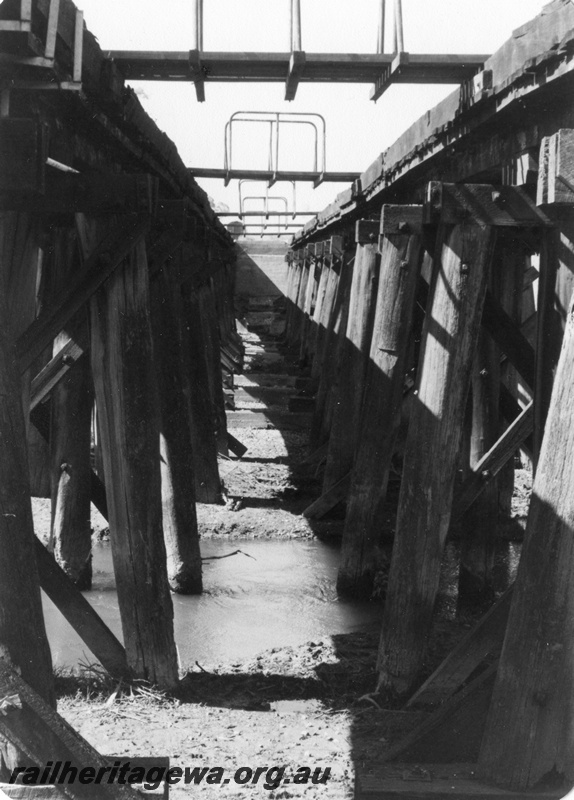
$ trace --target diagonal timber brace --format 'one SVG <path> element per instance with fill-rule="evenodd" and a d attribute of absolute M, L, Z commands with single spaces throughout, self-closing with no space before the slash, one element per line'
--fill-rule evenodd
<path fill-rule="evenodd" d="M 13 699 L 0 718 L 0 736 L 12 743 L 18 752 L 19 762 L 5 764 L 10 772 L 21 764 L 21 754 L 25 755 L 30 764 L 44 766 L 49 763 L 68 762 L 79 771 L 85 767 L 110 770 L 108 761 L 78 733 L 25 682 L 9 664 L 0 659 L 0 700 L 9 698 Z M 140 793 L 129 784 L 109 783 L 102 781 L 94 793 L 94 784 L 84 784 L 81 780 L 65 783 L 65 795 L 77 800 L 92 798 L 96 795 L 103 800 L 125 800 L 141 797 Z M 23 793 L 16 796 L 45 796 L 34 791 L 33 795 Z"/>
<path fill-rule="evenodd" d="M 458 224 L 466 222 L 497 227 L 521 227 L 530 228 L 553 227 L 553 222 L 533 201 L 523 187 L 513 186 L 501 186 L 489 184 L 456 184 L 431 181 L 427 186 L 427 192 L 424 204 L 424 215 L 423 220 L 425 224 L 434 224 L 440 222 L 448 224 Z"/>
<path fill-rule="evenodd" d="M 104 238 L 69 285 L 65 296 L 57 303 L 43 311 L 17 340 L 16 346 L 21 370 L 30 367 L 34 360 L 53 340 L 71 318 L 89 299 L 121 263 L 137 243 L 146 235 L 150 225 L 150 215 L 128 214 L 113 231 Z"/>

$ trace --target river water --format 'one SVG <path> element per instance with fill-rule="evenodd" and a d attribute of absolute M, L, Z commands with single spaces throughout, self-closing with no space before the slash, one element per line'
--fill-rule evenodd
<path fill-rule="evenodd" d="M 330 635 L 352 632 L 381 619 L 381 606 L 373 603 L 338 600 L 335 585 L 339 556 L 339 547 L 312 540 L 267 541 L 259 540 L 227 542 L 219 539 L 202 541 L 202 557 L 226 555 L 239 548 L 248 554 L 204 562 L 204 593 L 200 596 L 173 595 L 175 634 L 182 668 L 186 668 L 197 661 L 204 666 L 247 659 L 264 650 L 284 646 L 294 646 Z M 84 595 L 120 640 L 122 640 L 110 545 L 103 543 L 94 548 L 94 587 Z M 80 662 L 92 663 L 96 660 L 52 603 L 44 596 L 45 617 L 54 664 L 63 667 L 77 667 Z"/>

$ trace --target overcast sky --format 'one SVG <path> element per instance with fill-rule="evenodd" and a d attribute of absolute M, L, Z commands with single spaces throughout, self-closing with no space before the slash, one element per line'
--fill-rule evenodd
<path fill-rule="evenodd" d="M 147 111 L 175 142 L 186 165 L 223 168 L 225 124 L 233 112 L 243 110 L 321 113 L 327 120 L 327 169 L 335 171 L 362 171 L 413 122 L 455 88 L 443 86 L 394 86 L 376 104 L 369 100 L 370 86 L 361 84 L 300 84 L 295 102 L 283 101 L 284 84 L 206 84 L 206 103 L 198 104 L 193 84 L 135 82 Z M 510 37 L 512 31 L 539 13 L 544 4 L 541 0 L 403 0 L 405 50 L 412 53 L 491 53 Z M 148 50 L 190 50 L 192 0 L 90 0 L 76 0 L 79 7 L 84 9 L 86 22 L 103 49 Z M 289 51 L 289 0 L 204 0 L 204 50 Z M 309 52 L 376 52 L 379 0 L 302 0 L 302 47 Z M 237 128 L 233 166 L 265 169 L 267 165 L 267 138 L 253 125 L 243 127 L 244 134 Z M 312 129 L 291 126 L 280 153 L 280 168 L 311 169 Z M 297 184 L 297 207 L 301 210 L 321 210 L 346 186 L 326 183 L 314 191 L 309 184 Z M 233 211 L 239 207 L 237 180 L 225 189 L 222 181 L 204 180 L 198 181 L 215 200 L 226 203 Z M 287 196 L 291 208 L 292 188 L 285 184 L 276 184 L 270 191 L 270 196 Z M 244 185 L 244 195 L 262 195 L 265 190 L 262 184 Z M 271 207 L 281 208 L 280 200 Z M 248 207 L 257 208 L 254 200 Z"/>

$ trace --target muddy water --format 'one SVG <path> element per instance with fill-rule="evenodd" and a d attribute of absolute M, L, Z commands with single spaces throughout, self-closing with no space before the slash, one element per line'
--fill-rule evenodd
<path fill-rule="evenodd" d="M 381 607 L 375 604 L 343 601 L 336 599 L 335 584 L 338 561 L 338 548 L 315 541 L 270 541 L 228 542 L 215 540 L 202 542 L 202 556 L 221 556 L 240 548 L 248 554 L 204 562 L 204 595 L 197 597 L 173 596 L 176 640 L 183 668 L 197 661 L 203 666 L 249 658 L 263 650 L 288 645 L 296 645 L 332 634 L 351 632 L 380 619 Z M 121 632 L 110 547 L 104 543 L 94 548 L 94 589 L 84 594 L 121 641 Z M 76 667 L 80 662 L 91 663 L 95 660 L 72 629 L 48 599 L 44 597 L 46 621 L 55 666 Z"/>

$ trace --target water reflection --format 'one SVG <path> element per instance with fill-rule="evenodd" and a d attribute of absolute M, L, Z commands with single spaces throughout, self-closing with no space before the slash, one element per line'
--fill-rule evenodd
<path fill-rule="evenodd" d="M 197 597 L 173 596 L 176 640 L 183 668 L 199 661 L 203 666 L 248 658 L 266 649 L 283 646 L 293 646 L 327 635 L 350 632 L 380 619 L 382 610 L 378 604 L 337 600 L 335 586 L 339 557 L 339 548 L 315 541 L 243 541 L 239 543 L 214 540 L 202 542 L 202 556 L 219 556 L 232 552 L 239 547 L 254 558 L 241 555 L 204 562 L 204 595 Z M 103 543 L 95 548 L 93 589 L 84 595 L 121 641 L 121 632 L 110 547 Z M 92 663 L 95 659 L 50 601 L 44 596 L 46 623 L 55 666 L 75 667 L 82 661 Z"/>

